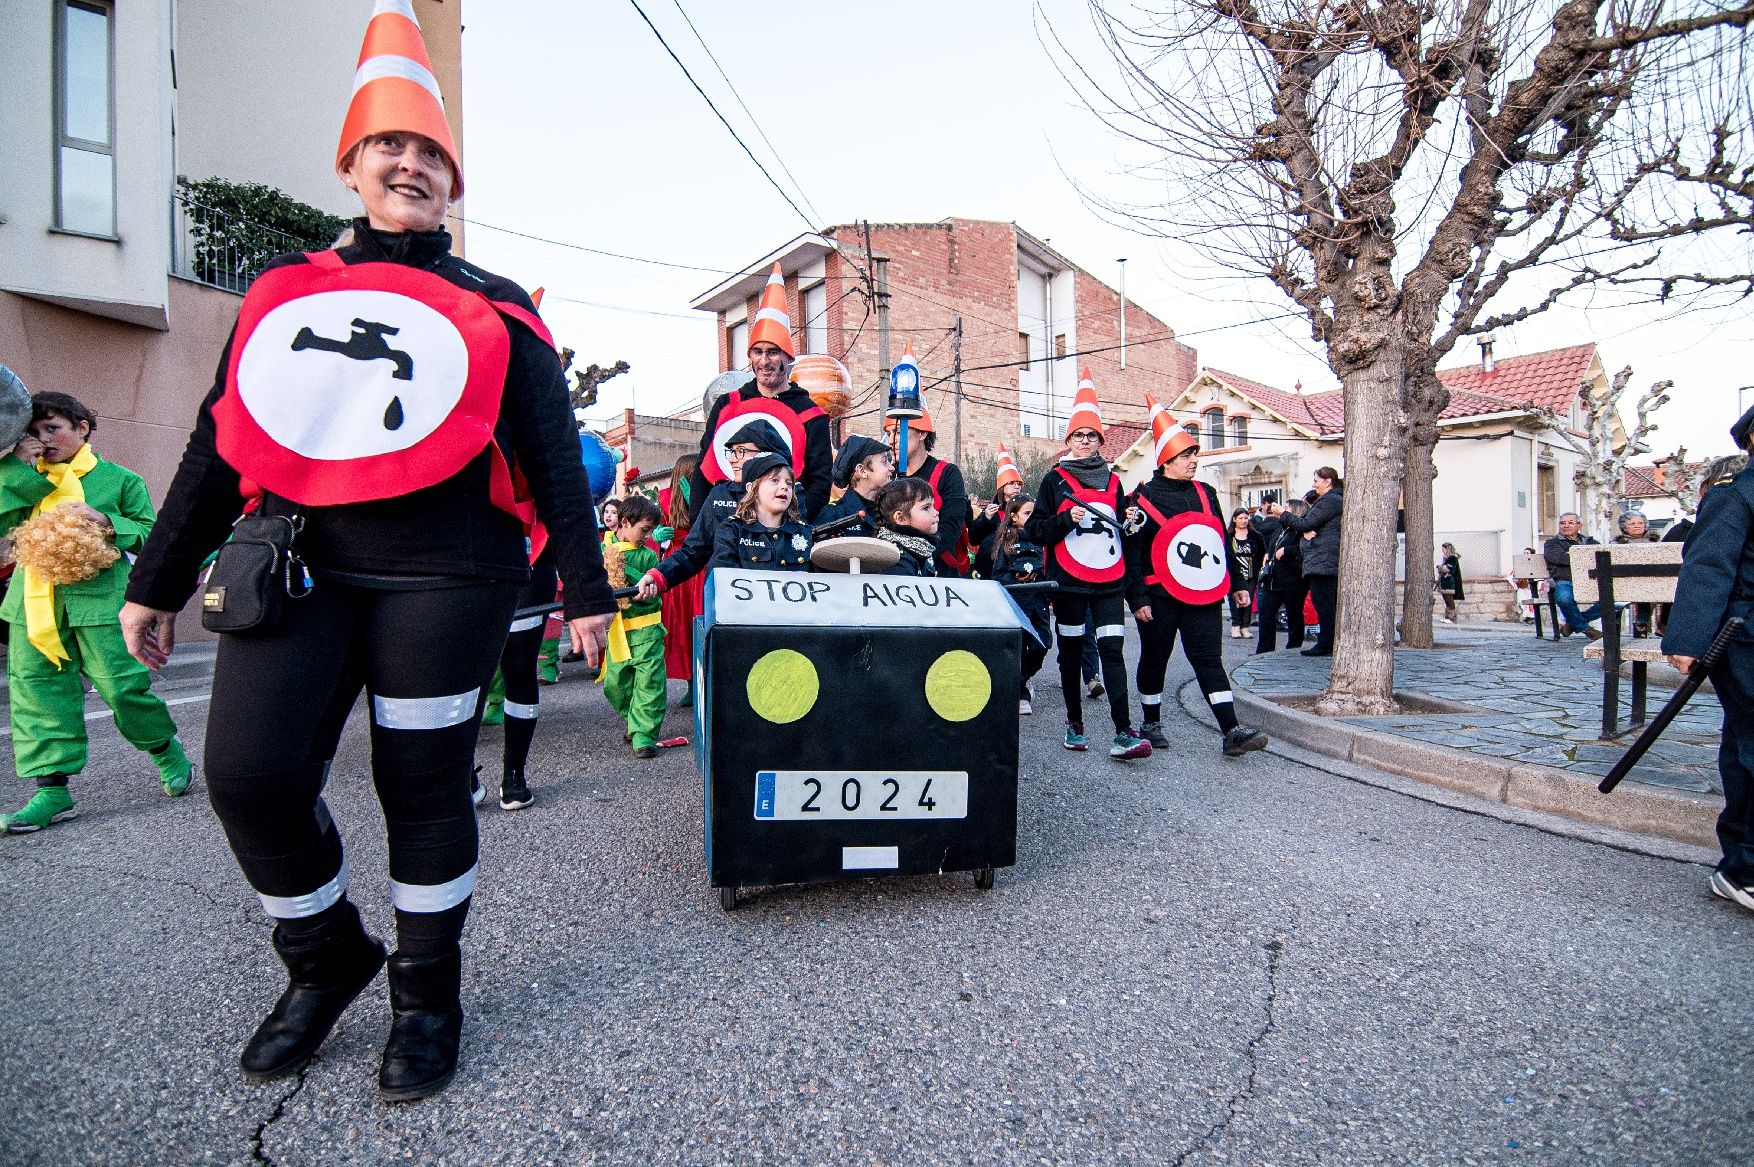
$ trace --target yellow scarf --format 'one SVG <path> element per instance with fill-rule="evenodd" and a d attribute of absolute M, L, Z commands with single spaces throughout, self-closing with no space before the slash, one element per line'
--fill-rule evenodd
<path fill-rule="evenodd" d="M 59 636 L 55 615 L 54 586 L 41 578 L 27 566 L 20 564 L 28 638 L 30 643 L 59 669 L 64 662 L 70 659 Z M 86 443 L 67 463 L 47 463 L 39 459 L 35 468 L 48 479 L 54 490 L 34 506 L 31 517 L 51 511 L 69 503 L 83 503 L 85 497 L 80 479 L 98 465 L 99 460 Z"/>

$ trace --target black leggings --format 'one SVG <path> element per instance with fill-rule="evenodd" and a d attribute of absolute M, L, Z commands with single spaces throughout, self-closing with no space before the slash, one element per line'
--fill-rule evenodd
<path fill-rule="evenodd" d="M 1149 586 L 1146 593 L 1153 619 L 1137 621 L 1141 640 L 1141 653 L 1137 671 L 1137 682 L 1145 722 L 1159 722 L 1163 688 L 1168 664 L 1179 631 L 1183 651 L 1222 731 L 1237 727 L 1230 681 L 1223 666 L 1221 653 L 1222 603 L 1190 605 L 1174 599 L 1159 587 Z"/>
<path fill-rule="evenodd" d="M 1023 609 L 1036 633 L 1035 638 L 1024 633 L 1021 659 L 1023 691 L 1021 695 L 1026 697 L 1028 685 L 1039 672 L 1045 660 L 1053 635 L 1050 608 L 1044 604 L 1039 607 Z"/>
<path fill-rule="evenodd" d="M 538 666 L 543 633 L 548 615 L 519 617 L 511 622 L 499 665 L 503 683 L 504 738 L 503 765 L 506 773 L 522 772 L 526 765 L 539 714 L 540 694 Z M 555 570 L 539 561 L 532 578 L 517 598 L 517 608 L 521 610 L 553 603 L 556 594 L 557 582 Z"/>
<path fill-rule="evenodd" d="M 1320 627 L 1315 650 L 1324 653 L 1332 653 L 1336 633 L 1337 605 L 1337 577 L 1329 575 L 1312 575 L 1306 577 L 1311 597 L 1315 606 Z"/>
<path fill-rule="evenodd" d="M 221 637 L 215 664 L 205 755 L 210 800 L 245 876 L 273 918 L 295 931 L 346 898 L 347 872 L 340 837 L 321 796 L 342 730 L 362 687 L 369 693 L 373 779 L 386 824 L 390 878 L 401 952 L 424 956 L 456 947 L 476 876 L 478 837 L 469 784 L 479 723 L 479 692 L 491 678 L 520 585 L 483 582 L 431 590 L 395 591 L 353 586 L 320 578 L 310 596 L 288 603 L 281 623 L 267 634 Z"/>
<path fill-rule="evenodd" d="M 1093 623 L 1095 640 L 1111 714 L 1117 733 L 1129 729 L 1128 693 L 1124 660 L 1124 602 L 1120 593 L 1092 596 L 1061 593 L 1053 599 L 1054 618 L 1057 625 L 1059 665 L 1068 721 L 1076 725 L 1083 725 L 1081 673 L 1081 660 L 1087 635 L 1086 626 Z"/>
<path fill-rule="evenodd" d="M 1294 591 L 1280 591 L 1270 588 L 1262 588 L 1259 593 L 1259 635 L 1256 653 L 1269 653 L 1275 651 L 1278 631 L 1278 614 L 1282 610 L 1286 613 L 1287 621 L 1286 649 L 1302 648 L 1304 632 L 1304 602 L 1308 589 L 1300 584 Z"/>

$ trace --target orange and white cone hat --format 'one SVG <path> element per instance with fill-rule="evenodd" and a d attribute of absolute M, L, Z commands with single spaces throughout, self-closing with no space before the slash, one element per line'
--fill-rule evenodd
<path fill-rule="evenodd" d="M 464 186 L 460 159 L 443 106 L 442 95 L 410 0 L 376 0 L 354 76 L 352 94 L 340 136 L 336 159 L 337 169 L 353 148 L 369 135 L 395 131 L 418 134 L 436 142 L 449 158 L 454 175 L 453 198 L 460 197 Z"/>
<path fill-rule="evenodd" d="M 780 265 L 776 262 L 762 293 L 758 310 L 750 328 L 748 345 L 752 348 L 758 343 L 765 342 L 773 344 L 779 348 L 790 358 L 795 358 L 796 354 L 786 296 L 784 279 Z"/>
<path fill-rule="evenodd" d="M 1163 460 L 1163 451 L 1171 436 L 1173 424 L 1168 413 L 1152 394 L 1146 392 L 1144 398 L 1147 409 L 1153 444 L 1154 465 L 1160 465 Z"/>
<path fill-rule="evenodd" d="M 1013 458 L 1004 445 L 1000 443 L 996 459 L 997 465 L 996 490 L 1001 490 L 1009 483 L 1023 484 L 1023 480 Z"/>
<path fill-rule="evenodd" d="M 1157 444 L 1156 457 L 1156 465 L 1162 466 L 1188 449 L 1199 447 L 1199 438 L 1186 427 L 1170 424 L 1166 434 Z"/>
<path fill-rule="evenodd" d="M 1065 431 L 1067 435 L 1086 428 L 1096 431 L 1100 436 L 1103 430 L 1095 386 L 1087 367 L 1082 370 L 1073 406 Z"/>
<path fill-rule="evenodd" d="M 533 305 L 539 310 L 545 293 L 545 287 L 539 287 L 530 293 Z"/>

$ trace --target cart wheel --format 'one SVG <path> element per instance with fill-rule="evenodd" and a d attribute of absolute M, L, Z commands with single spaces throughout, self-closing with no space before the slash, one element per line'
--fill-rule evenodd
<path fill-rule="evenodd" d="M 722 909 L 728 912 L 735 909 L 737 900 L 736 895 L 736 889 L 733 885 L 719 888 L 719 896 Z"/>
<path fill-rule="evenodd" d="M 975 879 L 976 887 L 981 890 L 989 890 L 994 887 L 995 879 L 994 867 L 986 866 L 975 870 Z"/>

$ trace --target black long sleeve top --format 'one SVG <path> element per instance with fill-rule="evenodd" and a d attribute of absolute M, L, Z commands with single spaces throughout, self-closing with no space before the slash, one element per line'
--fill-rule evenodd
<path fill-rule="evenodd" d="M 1149 557 L 1159 527 L 1149 513 L 1141 508 L 1143 524 L 1125 538 L 1124 547 L 1127 561 L 1126 588 L 1128 608 L 1136 611 L 1148 603 L 1179 602 L 1160 587 L 1145 584 L 1146 577 L 1155 573 Z M 1134 492 L 1133 498 L 1143 495 L 1166 519 L 1179 513 L 1202 510 L 1197 490 L 1205 493 L 1212 515 L 1222 524 L 1222 512 L 1215 489 L 1202 481 L 1172 479 L 1159 472 Z"/>
<path fill-rule="evenodd" d="M 299 552 L 319 578 L 324 570 L 390 578 L 417 576 L 523 581 L 531 574 L 523 525 L 490 501 L 491 453 L 485 448 L 461 470 L 438 484 L 389 499 L 305 508 L 271 494 L 264 496 L 260 513 L 304 515 Z M 566 618 L 614 612 L 616 608 L 604 570 L 591 496 L 565 382 L 554 351 L 524 323 L 502 314 L 510 339 L 507 372 L 493 441 L 528 483 L 564 585 Z M 157 609 L 179 611 L 196 587 L 201 564 L 226 538 L 243 505 L 239 473 L 218 454 L 213 407 L 224 393 L 232 340 L 227 341 L 213 388 L 203 402 L 155 528 L 134 567 L 126 599 Z M 528 296 L 516 285 L 451 255 L 448 232 L 396 234 L 373 232 L 362 220 L 355 222 L 354 241 L 336 252 L 345 263 L 390 262 L 425 269 L 456 285 L 535 312 Z M 308 263 L 302 253 L 278 257 L 269 267 Z"/>

